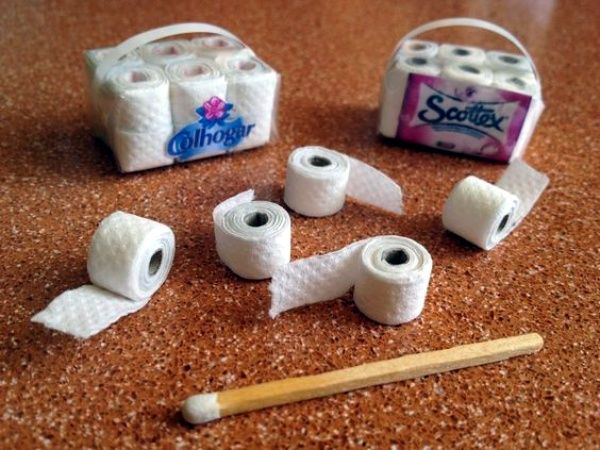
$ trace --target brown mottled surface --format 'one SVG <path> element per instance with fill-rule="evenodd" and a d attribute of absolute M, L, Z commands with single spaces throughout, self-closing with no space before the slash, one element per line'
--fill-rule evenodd
<path fill-rule="evenodd" d="M 6 448 L 320 447 L 419 448 L 453 447 L 600 448 L 598 213 L 598 137 L 599 9 L 596 1 L 426 2 L 325 1 L 306 3 L 233 1 L 121 2 L 28 2 L 4 1 L 0 18 L 0 145 L 2 157 L 0 176 L 0 446 Z M 402 34 L 429 19 L 461 15 L 491 19 L 513 30 L 533 52 L 543 77 L 547 109 L 524 158 L 551 177 L 551 185 L 522 226 L 492 252 L 483 252 L 443 230 L 439 213 L 452 184 L 470 173 L 495 181 L 505 167 L 479 160 L 385 145 L 374 134 L 380 78 L 391 49 Z M 114 44 L 135 33 L 158 25 L 191 20 L 214 22 L 234 31 L 283 74 L 279 142 L 262 149 L 134 175 L 119 175 L 108 151 L 89 136 L 81 53 L 83 49 Z M 219 263 L 214 246 L 210 211 L 219 201 L 252 185 L 262 198 L 281 202 L 285 158 L 295 146 L 318 143 L 366 160 L 394 177 L 406 191 L 406 215 L 398 218 L 350 201 L 339 215 L 318 220 L 293 216 L 293 258 L 334 250 L 362 237 L 380 234 L 402 234 L 424 243 L 434 258 L 434 270 L 425 310 L 418 320 L 401 327 L 381 326 L 362 317 L 349 297 L 283 314 L 275 321 L 268 318 L 268 282 L 241 281 Z M 30 317 L 62 291 L 86 283 L 85 250 L 99 220 L 117 208 L 164 222 L 174 229 L 178 243 L 175 265 L 168 280 L 147 307 L 87 341 L 79 341 L 30 323 Z M 187 395 L 304 374 L 311 374 L 405 354 L 528 332 L 539 331 L 547 341 L 542 353 L 497 364 L 256 412 L 193 428 L 183 424 L 177 408 Z M 434 38 L 495 45 L 497 40 L 463 31 L 438 33 Z"/>

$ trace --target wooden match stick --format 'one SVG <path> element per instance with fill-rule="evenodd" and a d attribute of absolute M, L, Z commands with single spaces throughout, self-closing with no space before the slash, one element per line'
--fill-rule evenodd
<path fill-rule="evenodd" d="M 214 393 L 207 393 L 190 396 L 183 404 L 182 411 L 184 419 L 193 424 L 203 423 L 223 417 L 274 406 L 346 392 L 370 386 L 378 385 L 475 366 L 492 363 L 518 356 L 534 353 L 543 348 L 543 338 L 537 333 L 523 335 L 459 346 L 448 349 L 408 355 L 393 359 L 369 363 L 345 369 L 337 370 L 316 375 L 298 377 L 263 383 L 251 386 Z"/>

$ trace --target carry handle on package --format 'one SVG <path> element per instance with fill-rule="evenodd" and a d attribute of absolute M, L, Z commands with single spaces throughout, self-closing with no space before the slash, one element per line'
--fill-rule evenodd
<path fill-rule="evenodd" d="M 259 147 L 272 141 L 276 135 L 276 116 L 280 76 L 236 36 L 223 28 L 205 23 L 182 23 L 154 29 L 135 35 L 113 48 L 86 51 L 94 133 L 112 149 L 121 171 L 132 172 Z M 200 33 L 209 35 L 192 39 L 167 39 L 178 35 Z"/>
<path fill-rule="evenodd" d="M 523 154 L 544 107 L 539 72 L 528 51 L 514 35 L 496 24 L 474 18 L 448 18 L 427 23 L 416 28 L 404 36 L 395 47 L 387 65 L 381 92 L 379 132 L 384 136 L 456 153 L 463 153 L 503 162 L 510 162 Z M 430 31 L 449 27 L 468 27 L 486 30 L 504 38 L 517 48 L 521 54 L 511 54 L 468 47 L 413 40 L 417 36 Z M 410 43 L 427 50 L 420 53 L 409 49 Z"/>

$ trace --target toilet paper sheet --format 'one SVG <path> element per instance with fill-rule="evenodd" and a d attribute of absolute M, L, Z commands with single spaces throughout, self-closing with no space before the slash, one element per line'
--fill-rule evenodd
<path fill-rule="evenodd" d="M 166 279 L 173 262 L 175 247 L 174 235 L 170 228 L 158 222 L 121 212 L 115 212 L 101 222 L 93 237 L 89 250 L 87 263 L 88 273 L 93 284 L 66 291 L 57 297 L 43 310 L 32 317 L 32 321 L 79 338 L 87 338 L 106 328 L 119 319 L 144 307 Z"/>
<path fill-rule="evenodd" d="M 401 187 L 388 176 L 365 163 L 341 153 L 322 147 L 314 146 L 300 147 L 290 154 L 288 160 L 284 198 L 285 203 L 292 209 L 300 214 L 312 217 L 320 217 L 335 214 L 343 207 L 346 195 L 364 203 L 372 205 L 397 214 L 401 214 L 403 210 L 403 199 Z"/>
<path fill-rule="evenodd" d="M 354 286 L 354 300 L 358 308 L 371 319 L 384 324 L 394 325 L 410 321 L 418 316 L 423 308 L 432 267 L 432 260 L 426 249 L 416 242 L 405 237 L 393 236 L 380 236 L 355 242 L 340 250 L 327 254 L 294 261 L 281 267 L 273 274 L 270 290 L 272 296 L 269 314 L 273 318 L 285 311 L 302 306 L 334 299 L 343 295 Z"/>
<path fill-rule="evenodd" d="M 222 262 L 235 273 L 243 278 L 257 280 L 269 278 L 276 269 L 290 261 L 291 251 L 291 220 L 288 213 L 280 206 L 272 202 L 254 201 L 254 190 L 248 190 L 224 201 L 213 210 L 214 229 L 217 252 Z"/>

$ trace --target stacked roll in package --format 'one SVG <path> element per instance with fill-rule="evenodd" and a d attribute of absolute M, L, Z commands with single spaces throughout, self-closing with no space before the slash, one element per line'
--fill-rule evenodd
<path fill-rule="evenodd" d="M 499 161 L 508 162 L 522 155 L 530 139 L 544 106 L 541 94 L 541 86 L 528 59 L 521 55 L 496 51 L 488 51 L 475 47 L 452 45 L 419 40 L 407 40 L 400 47 L 391 60 L 383 80 L 380 103 L 379 132 L 386 137 L 399 139 L 453 152 L 465 153 Z"/>
<path fill-rule="evenodd" d="M 279 80 L 279 75 L 239 41 L 226 37 L 212 35 L 190 40 L 178 39 L 147 44 L 121 58 L 101 80 L 96 76 L 98 67 L 111 48 L 85 51 L 86 69 L 89 81 L 93 133 L 112 147 L 120 169 L 124 172 L 138 171 L 255 147 L 268 143 L 272 135 Z"/>

